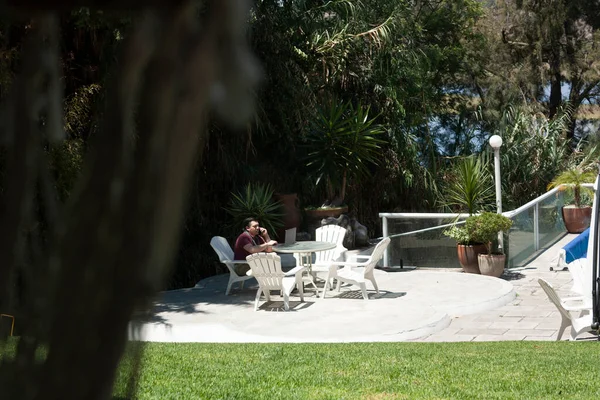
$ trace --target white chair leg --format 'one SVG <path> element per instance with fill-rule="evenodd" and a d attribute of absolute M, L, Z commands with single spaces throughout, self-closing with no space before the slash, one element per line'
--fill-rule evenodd
<path fill-rule="evenodd" d="M 226 295 L 229 295 L 230 293 L 233 282 L 231 279 L 230 279 L 227 286 L 226 291 Z"/>
<path fill-rule="evenodd" d="M 379 290 L 376 282 L 374 278 L 375 277 L 373 277 L 369 278 L 369 279 L 374 287 L 376 291 L 377 294 L 379 294 Z"/>
<path fill-rule="evenodd" d="M 302 302 L 304 302 L 304 298 L 303 287 L 302 280 L 300 277 L 300 281 L 299 285 L 298 282 L 296 285 L 298 289 L 301 301 Z"/>
<path fill-rule="evenodd" d="M 284 292 L 283 294 L 284 302 L 284 309 L 285 311 L 289 311 L 289 294 L 288 294 Z"/>
<path fill-rule="evenodd" d="M 360 282 L 360 286 L 363 297 L 365 300 L 369 300 L 368 294 L 366 290 L 366 285 L 363 281 L 361 284 Z"/>
<path fill-rule="evenodd" d="M 560 341 L 566 328 L 570 325 L 570 321 L 568 321 L 565 317 L 561 316 L 562 320 L 561 321 L 561 325 L 558 331 L 557 338 L 557 339 L 555 340 Z"/>
<path fill-rule="evenodd" d="M 258 306 L 260 297 L 262 291 L 260 287 L 257 292 L 257 294 L 255 298 L 255 311 L 257 311 L 258 310 Z"/>
<path fill-rule="evenodd" d="M 325 282 L 325 283 L 322 294 L 321 298 L 324 299 L 329 286 L 330 286 L 330 282 L 329 277 L 328 277 Z"/>
<path fill-rule="evenodd" d="M 243 290 L 244 286 L 244 282 L 246 281 L 240 281 L 240 290 Z"/>

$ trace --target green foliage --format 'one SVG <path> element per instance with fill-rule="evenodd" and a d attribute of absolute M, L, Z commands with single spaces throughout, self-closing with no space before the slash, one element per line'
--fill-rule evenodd
<path fill-rule="evenodd" d="M 72 136 L 80 136 L 90 127 L 90 123 L 93 103 L 96 96 L 98 95 L 102 88 L 99 84 L 93 84 L 78 88 L 77 91 L 70 96 L 65 100 L 64 127 L 66 133 Z"/>
<path fill-rule="evenodd" d="M 503 140 L 503 144 L 500 150 L 501 164 L 503 203 L 506 207 L 515 208 L 545 193 L 548 182 L 566 167 L 568 160 L 569 145 L 564 138 L 570 119 L 570 111 L 566 109 L 550 119 L 530 107 L 509 107 L 504 112 L 501 119 L 495 123 L 496 127 L 493 132 L 501 136 Z"/>
<path fill-rule="evenodd" d="M 495 195 L 493 183 L 489 169 L 486 168 L 487 162 L 480 157 L 472 156 L 460 158 L 450 175 L 446 186 L 443 191 L 443 196 L 441 203 L 457 212 L 468 212 L 470 216 L 475 213 L 488 209 L 490 204 L 493 204 L 493 200 Z"/>
<path fill-rule="evenodd" d="M 354 181 L 359 182 L 370 175 L 369 165 L 378 165 L 380 145 L 386 142 L 378 137 L 386 132 L 381 125 L 375 124 L 376 117 L 369 118 L 369 107 L 363 108 L 360 104 L 356 107 L 348 102 L 342 103 L 334 100 L 326 107 L 319 108 L 316 119 L 312 124 L 310 130 L 304 138 L 308 152 L 305 162 L 315 178 L 317 185 L 325 180 L 329 199 L 333 202 L 335 195 L 339 196 L 338 201 L 332 204 L 340 205 L 344 200 L 347 181 Z"/>
<path fill-rule="evenodd" d="M 243 221 L 247 218 L 254 217 L 260 222 L 261 226 L 267 229 L 271 237 L 276 237 L 276 231 L 283 226 L 283 219 L 282 206 L 281 202 L 273 200 L 273 196 L 274 192 L 270 185 L 248 183 L 241 192 L 235 193 L 231 193 L 231 198 L 228 207 L 224 208 L 231 218 L 231 226 L 234 232 L 241 232 L 244 227 Z"/>
<path fill-rule="evenodd" d="M 464 245 L 470 245 L 475 243 L 467 230 L 465 226 L 454 225 L 443 232 L 444 235 L 456 240 L 457 244 Z"/>
<path fill-rule="evenodd" d="M 596 341 L 570 342 L 551 342 L 506 341 L 478 343 L 469 342 L 453 343 L 335 343 L 317 344 L 275 343 L 263 344 L 147 343 L 142 361 L 137 398 L 142 399 L 397 399 L 550 399 L 590 399 L 600 395 L 597 383 L 597 347 Z M 113 395 L 117 398 L 125 398 L 131 363 L 124 363 L 119 371 Z"/>
<path fill-rule="evenodd" d="M 597 172 L 589 171 L 585 171 L 577 166 L 564 171 L 553 179 L 548 186 L 548 189 L 558 187 L 562 190 L 571 190 L 573 193 L 575 206 L 581 207 L 582 203 L 582 191 L 593 192 L 593 189 L 581 186 L 585 183 L 594 183 L 597 176 Z"/>
<path fill-rule="evenodd" d="M 83 139 L 77 138 L 64 141 L 61 145 L 50 149 L 50 169 L 54 176 L 55 187 L 59 198 L 63 202 L 67 200 L 73 188 L 76 181 L 80 176 L 82 168 L 85 151 Z"/>
<path fill-rule="evenodd" d="M 480 214 L 471 216 L 466 220 L 465 225 L 467 232 L 474 241 L 485 244 L 487 249 L 488 254 L 491 254 L 491 246 L 493 241 L 495 241 L 500 231 L 508 231 L 512 225 L 512 220 L 500 214 L 489 212 L 484 212 Z"/>

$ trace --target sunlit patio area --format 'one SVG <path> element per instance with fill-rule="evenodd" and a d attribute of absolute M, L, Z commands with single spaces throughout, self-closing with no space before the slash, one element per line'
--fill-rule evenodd
<path fill-rule="evenodd" d="M 560 315 L 536 281 L 541 277 L 552 283 L 561 294 L 568 295 L 572 280 L 568 271 L 550 271 L 550 266 L 556 263 L 559 249 L 576 235 L 566 235 L 525 266 L 507 270 L 501 279 L 478 275 L 462 273 L 457 269 L 408 269 L 396 272 L 375 270 L 380 293 L 369 290 L 369 300 L 364 300 L 357 287 L 343 286 L 340 291 L 329 291 L 325 299 L 318 297 L 307 287 L 303 304 L 295 292 L 290 299 L 290 311 L 284 311 L 282 298 L 274 295 L 269 303 L 262 302 L 258 311 L 254 312 L 254 302 L 257 286 L 254 280 L 247 281 L 243 289 L 235 288 L 229 296 L 224 295 L 228 275 L 219 275 L 200 281 L 196 288 L 165 292 L 157 303 L 151 320 L 132 329 L 130 337 L 148 341 L 171 342 L 378 342 L 401 341 L 473 341 L 506 340 L 555 340 L 560 323 Z"/>

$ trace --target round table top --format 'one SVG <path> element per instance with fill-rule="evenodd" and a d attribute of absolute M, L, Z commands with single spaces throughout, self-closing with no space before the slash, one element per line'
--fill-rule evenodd
<path fill-rule="evenodd" d="M 273 247 L 273 251 L 280 253 L 305 253 L 323 251 L 334 249 L 337 245 L 335 243 L 320 241 L 298 241 L 292 244 L 279 244 Z"/>

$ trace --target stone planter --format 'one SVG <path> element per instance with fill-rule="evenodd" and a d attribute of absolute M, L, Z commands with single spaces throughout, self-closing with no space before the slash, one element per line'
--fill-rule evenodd
<path fill-rule="evenodd" d="M 304 210 L 307 217 L 313 219 L 321 219 L 331 217 L 338 218 L 341 214 L 349 212 L 347 205 L 342 207 L 319 208 L 317 209 L 306 209 Z"/>
<path fill-rule="evenodd" d="M 482 275 L 484 275 L 496 277 L 500 277 L 503 273 L 506 260 L 506 255 L 502 254 L 494 254 L 490 255 L 486 254 L 479 254 L 478 257 L 479 269 Z"/>
<path fill-rule="evenodd" d="M 349 207 L 345 206 L 343 207 L 320 208 L 316 209 L 304 209 L 306 220 L 307 229 L 311 237 L 314 238 L 316 228 L 321 227 L 321 221 L 325 218 L 331 217 L 338 218 L 342 214 L 347 213 Z"/>

